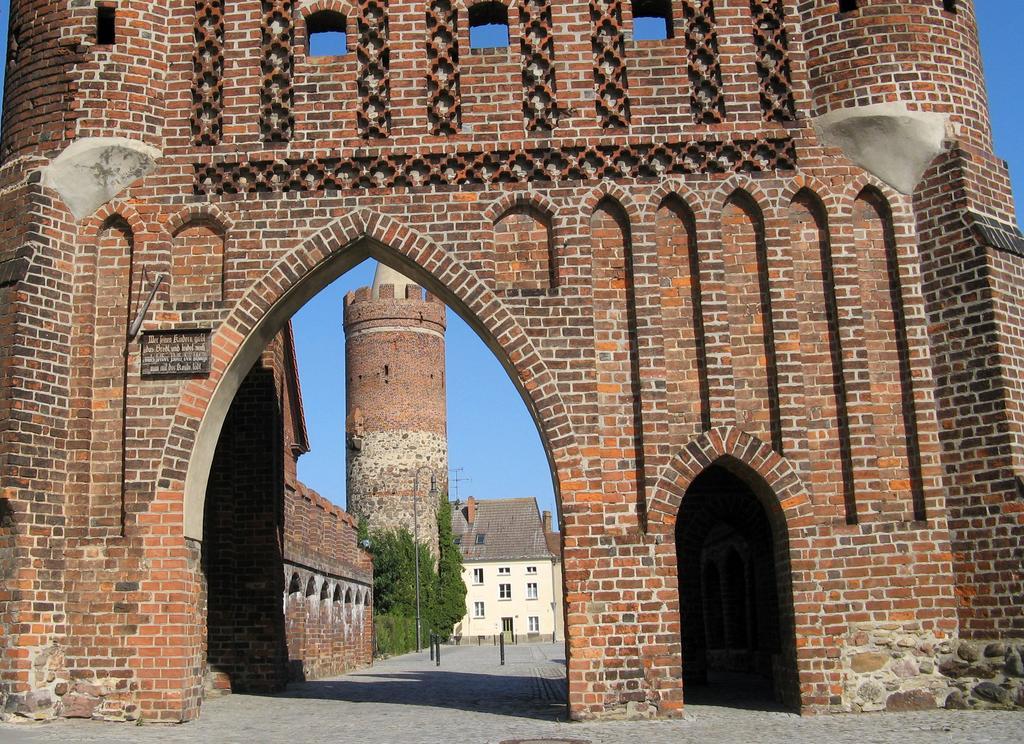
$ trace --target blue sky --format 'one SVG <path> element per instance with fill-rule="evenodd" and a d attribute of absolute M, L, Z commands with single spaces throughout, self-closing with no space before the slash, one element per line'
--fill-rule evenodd
<path fill-rule="evenodd" d="M 553 491 L 547 463 L 537 432 L 525 406 L 496 359 L 461 319 L 450 312 L 447 345 L 449 394 L 448 409 L 450 466 L 463 468 L 468 481 L 462 484 L 461 495 L 485 498 L 537 496 L 542 509 L 554 509 Z M 300 477 L 326 497 L 344 505 L 344 342 L 342 328 L 342 301 L 346 291 L 370 283 L 373 271 L 372 261 L 353 269 L 309 302 L 294 319 L 301 378 L 312 449 L 299 463 Z M 976 0 L 997 154 L 1009 161 L 1019 205 L 1024 189 L 1024 138 L 1020 134 L 1024 113 L 1021 78 L 1024 67 L 1024 3 L 1020 0 Z M 0 48 L 6 49 L 8 21 L 8 0 L 0 0 Z"/>

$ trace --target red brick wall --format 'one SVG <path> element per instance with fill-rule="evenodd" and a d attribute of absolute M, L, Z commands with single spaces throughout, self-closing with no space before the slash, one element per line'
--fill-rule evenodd
<path fill-rule="evenodd" d="M 357 408 L 362 412 L 364 428 L 368 431 L 425 431 L 443 435 L 446 431 L 445 362 L 444 352 L 445 306 L 435 298 L 415 299 L 415 293 L 422 295 L 422 290 L 412 287 L 413 297 L 394 299 L 394 286 L 384 285 L 380 299 L 369 297 L 370 287 L 363 288 L 345 298 L 346 376 L 349 386 L 346 390 L 347 415 L 352 416 Z"/>
<path fill-rule="evenodd" d="M 207 685 L 215 690 L 264 691 L 279 689 L 288 681 L 332 676 L 370 663 L 372 652 L 372 618 L 368 611 L 355 611 L 342 600 L 345 593 L 364 599 L 371 593 L 372 567 L 368 554 L 357 546 L 355 522 L 350 516 L 296 479 L 296 457 L 307 449 L 289 329 L 274 338 L 237 393 L 225 423 L 211 472 L 202 548 L 207 600 Z M 299 575 L 302 592 L 294 593 L 291 583 Z M 313 595 L 306 597 L 306 585 L 316 586 Z"/>
<path fill-rule="evenodd" d="M 991 152 L 992 143 L 984 76 L 981 63 L 973 4 L 968 0 L 958 2 L 956 14 L 943 10 L 943 0 L 908 2 L 901 0 L 859 0 L 857 10 L 838 14 L 838 1 L 799 0 L 814 115 L 850 106 L 901 101 L 913 109 L 947 114 L 952 121 L 957 139 Z"/>
<path fill-rule="evenodd" d="M 941 431 L 954 564 L 957 572 L 957 601 L 962 635 L 981 639 L 1000 634 L 1019 634 L 1024 626 L 1019 547 L 1024 536 L 1021 501 L 1022 445 L 1021 351 L 1024 340 L 1020 304 L 1021 281 L 1024 276 L 1024 257 L 992 247 L 975 229 L 972 213 L 1003 220 L 1014 211 L 1004 163 L 970 148 L 956 148 L 932 165 L 915 197 L 930 323 L 930 343 L 935 365 L 936 397 L 943 425 Z"/>
<path fill-rule="evenodd" d="M 386 29 L 358 8 L 348 10 L 352 44 L 377 41 L 390 52 L 379 80 L 355 57 L 312 63 L 298 48 L 274 70 L 263 0 L 227 4 L 221 35 L 218 3 L 202 3 L 199 34 L 214 44 L 210 89 L 195 89 L 196 5 L 186 0 L 123 3 L 124 46 L 98 50 L 87 38 L 93 10 L 37 0 L 13 8 L 33 53 L 8 77 L 4 181 L 24 206 L 2 254 L 29 257 L 12 286 L 3 374 L 5 510 L 0 562 L 18 578 L 1 598 L 3 696 L 21 713 L 182 720 L 198 715 L 206 607 L 219 601 L 201 580 L 195 475 L 234 385 L 298 302 L 371 253 L 400 259 L 467 317 L 514 377 L 549 449 L 563 530 L 570 715 L 678 715 L 685 639 L 675 530 L 686 488 L 712 462 L 733 464 L 773 520 L 782 649 L 772 676 L 808 710 L 858 709 L 848 659 L 876 629 L 898 626 L 923 656 L 957 635 L 1019 634 L 1020 454 L 1020 259 L 983 237 L 972 211 L 1012 224 L 1006 175 L 991 156 L 970 2 L 952 18 L 935 3 L 865 0 L 854 16 L 839 18 L 829 3 L 726 0 L 714 3 L 714 29 L 696 42 L 636 43 L 629 37 L 630 4 L 604 0 L 529 6 L 540 18 L 550 11 L 551 47 L 523 46 L 515 13 L 511 50 L 470 54 L 463 10 L 455 13 L 459 50 L 458 118 L 442 127 L 431 86 L 446 55 L 427 53 L 427 19 L 420 3 L 389 2 Z M 94 381 L 91 370 L 118 368 L 113 331 L 97 324 L 93 259 L 112 247 L 101 228 L 112 218 L 131 228 L 131 298 L 145 294 L 144 275 L 172 271 L 174 234 L 193 218 L 224 233 L 222 299 L 183 302 L 163 288 L 147 316 L 146 329 L 211 328 L 214 354 L 210 376 L 186 379 L 141 378 L 138 342 L 129 343 L 120 402 L 115 378 Z M 808 118 L 836 107 L 895 99 L 950 115 L 957 149 L 936 163 L 914 199 L 897 194 L 818 142 Z M 287 489 L 276 538 L 284 564 L 302 551 L 316 597 L 290 601 L 293 649 L 318 673 L 339 614 L 333 612 L 334 558 L 307 552 L 335 528 L 349 546 L 350 526 L 294 483 L 288 456 L 276 456 L 275 486 Z M 72 137 L 102 134 L 144 139 L 163 148 L 158 168 L 80 223 L 40 180 L 38 169 Z M 513 204 L 533 204 L 549 219 L 556 283 L 528 289 L 498 286 L 495 223 Z M 524 108 L 523 62 L 535 63 L 556 100 L 541 123 Z M 93 431 L 118 404 L 124 412 L 120 453 Z M 101 471 L 123 474 L 120 499 L 93 502 Z M 303 15 L 290 0 L 265 0 L 300 29 Z M 128 239 L 98 274 L 113 282 Z M 209 130 L 195 118 L 209 107 L 221 125 Z M 715 65 L 700 67 L 701 49 L 719 50 Z M 281 85 L 282 96 L 262 84 L 266 68 Z M 50 54 L 58 37 L 74 52 Z M 722 105 L 700 102 L 694 84 Z M 611 32 L 588 33 L 597 20 Z"/>
<path fill-rule="evenodd" d="M 494 232 L 495 266 L 495 286 L 500 289 L 515 289 L 538 290 L 549 289 L 555 285 L 554 274 L 556 269 L 550 225 L 543 215 L 526 207 L 507 212 L 495 225 Z"/>

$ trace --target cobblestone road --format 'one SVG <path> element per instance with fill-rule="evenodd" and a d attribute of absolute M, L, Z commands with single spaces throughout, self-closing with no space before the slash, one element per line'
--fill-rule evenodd
<path fill-rule="evenodd" d="M 539 740 L 568 739 L 595 744 L 638 744 L 730 742 L 784 742 L 788 744 L 936 744 L 946 742 L 1024 742 L 1024 714 L 1001 712 L 948 712 L 800 717 L 785 712 L 747 709 L 690 701 L 685 719 L 674 721 L 575 723 L 565 721 L 563 647 L 555 645 L 510 646 L 507 666 L 499 666 L 497 649 L 490 647 L 444 647 L 440 670 L 422 653 L 379 662 L 373 668 L 333 680 L 303 683 L 274 696 L 235 695 L 207 702 L 199 721 L 179 726 L 133 725 L 68 720 L 38 725 L 0 724 L 0 741 L 5 744 L 82 743 L 255 744 L 265 742 L 352 744 L 438 743 L 483 744 L 518 739 Z M 734 686 L 732 704 L 750 700 L 747 692 Z"/>

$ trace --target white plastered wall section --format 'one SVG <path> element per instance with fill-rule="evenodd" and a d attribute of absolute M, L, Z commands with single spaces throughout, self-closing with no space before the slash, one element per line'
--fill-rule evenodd
<path fill-rule="evenodd" d="M 463 643 L 473 641 L 478 635 L 493 636 L 502 631 L 502 618 L 513 617 L 514 631 L 522 641 L 529 632 L 529 617 L 538 617 L 540 635 L 549 639 L 555 630 L 555 595 L 552 583 L 552 562 L 549 557 L 528 560 L 506 561 L 464 561 L 463 577 L 467 588 L 466 604 L 467 611 L 455 632 L 462 635 Z M 499 585 L 503 582 L 511 585 L 511 599 L 503 600 L 499 598 Z M 527 599 L 527 583 L 537 583 L 538 594 L 537 599 Z M 474 617 L 474 602 L 483 601 L 485 613 L 483 618 Z M 474 569 L 484 569 L 483 583 L 474 582 Z M 509 568 L 509 576 L 499 576 L 498 570 L 505 567 Z M 537 573 L 527 574 L 527 567 L 534 567 Z M 556 637 L 561 638 L 560 628 Z"/>

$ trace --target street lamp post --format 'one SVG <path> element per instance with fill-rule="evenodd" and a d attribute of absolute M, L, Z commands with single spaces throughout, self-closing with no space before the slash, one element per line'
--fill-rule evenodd
<path fill-rule="evenodd" d="M 426 465 L 418 467 L 414 474 L 413 495 L 414 517 L 414 561 L 415 583 L 416 619 L 416 649 L 418 654 L 421 650 L 421 612 L 420 589 L 420 573 L 418 531 L 418 483 L 419 475 L 422 470 L 427 470 L 431 476 L 429 495 L 433 501 L 437 501 L 438 493 L 435 473 Z"/>

